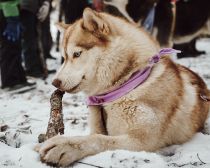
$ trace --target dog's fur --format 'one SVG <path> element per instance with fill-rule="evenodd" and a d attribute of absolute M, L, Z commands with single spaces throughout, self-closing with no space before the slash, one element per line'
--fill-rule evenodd
<path fill-rule="evenodd" d="M 155 65 L 148 79 L 142 84 L 126 95 L 119 99 L 105 105 L 101 108 L 100 106 L 90 106 L 90 119 L 91 135 L 80 137 L 67 137 L 59 136 L 49 139 L 40 147 L 39 151 L 42 161 L 54 165 L 66 166 L 84 157 L 108 150 L 122 149 L 136 151 L 155 151 L 163 147 L 174 144 L 180 144 L 185 142 L 191 138 L 196 132 L 202 129 L 208 114 L 209 107 L 209 103 L 204 101 L 200 97 L 200 93 L 209 97 L 209 92 L 203 80 L 196 74 L 185 67 L 175 64 L 168 56 L 164 56 L 159 63 Z M 147 64 L 149 59 L 159 51 L 159 46 L 147 33 L 124 20 L 104 13 L 98 13 L 86 8 L 83 14 L 83 18 L 79 20 L 72 25 L 59 24 L 59 28 L 63 33 L 62 51 L 65 61 L 55 77 L 55 81 L 60 81 L 58 88 L 70 93 L 85 92 L 88 96 L 100 94 L 113 89 L 123 83 L 136 71 L 144 68 Z M 80 56 L 74 53 L 82 51 Z"/>
<path fill-rule="evenodd" d="M 172 27 L 173 21 L 173 17 L 172 8 L 170 0 L 104 0 L 108 12 L 117 15 L 122 16 L 126 18 L 130 21 L 134 21 L 140 25 L 144 20 L 148 14 L 150 9 L 153 7 L 154 3 L 157 3 L 155 18 L 154 23 L 154 29 L 153 34 L 162 47 L 169 46 L 171 47 L 173 43 L 179 48 L 184 49 L 184 53 L 179 55 L 183 57 L 183 54 L 198 55 L 203 53 L 196 50 L 195 43 L 194 44 L 195 39 L 200 37 L 200 35 L 210 35 L 210 0 L 178 0 L 176 4 L 175 28 L 173 34 Z M 183 48 L 181 44 L 185 44 Z"/>

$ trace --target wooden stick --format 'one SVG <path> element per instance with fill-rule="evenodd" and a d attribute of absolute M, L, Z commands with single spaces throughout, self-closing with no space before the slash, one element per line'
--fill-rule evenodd
<path fill-rule="evenodd" d="M 51 96 L 50 101 L 51 107 L 50 118 L 48 123 L 48 127 L 46 133 L 47 134 L 40 134 L 38 138 L 38 139 L 40 143 L 43 142 L 48 139 L 59 134 L 61 135 L 64 134 L 64 125 L 63 121 L 62 104 L 62 99 L 65 92 L 61 91 L 57 89 L 58 90 L 55 90 Z"/>

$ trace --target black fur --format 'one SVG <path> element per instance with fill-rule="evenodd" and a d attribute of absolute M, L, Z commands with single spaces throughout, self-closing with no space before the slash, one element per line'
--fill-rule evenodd
<path fill-rule="evenodd" d="M 188 2 L 183 2 L 183 0 L 177 2 L 177 17 L 176 22 L 175 35 L 181 35 L 179 36 L 185 35 L 189 35 L 196 32 L 198 30 L 203 26 L 210 17 L 210 1 L 208 0 L 188 0 Z"/>
<path fill-rule="evenodd" d="M 172 6 L 170 0 L 128 0 L 128 3 L 126 7 L 126 10 L 130 17 L 132 17 L 135 22 L 145 19 L 149 11 L 152 7 L 155 2 L 157 3 L 155 19 L 154 24 L 158 29 L 157 39 L 162 46 L 168 45 L 170 33 L 171 33 L 172 19 L 172 9 L 171 11 Z M 210 0 L 179 0 L 176 5 L 177 10 L 176 15 L 176 19 L 174 37 L 179 36 L 184 36 L 193 34 L 202 28 L 210 17 Z M 191 54 L 194 55 L 200 54 L 200 52 L 195 52 L 197 51 L 195 47 L 196 39 L 195 39 L 190 42 L 183 44 L 175 45 L 176 48 L 184 49 L 186 54 L 189 55 Z M 117 10 L 115 8 L 115 15 Z"/>

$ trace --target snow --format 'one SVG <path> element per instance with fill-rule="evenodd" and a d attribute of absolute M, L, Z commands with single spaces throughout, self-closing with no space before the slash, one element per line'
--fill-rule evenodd
<path fill-rule="evenodd" d="M 46 81 L 40 80 L 36 80 L 38 87 L 37 89 L 27 93 L 21 94 L 10 94 L 0 91 L 0 125 L 6 124 L 10 127 L 4 132 L 0 132 L 0 168 L 47 168 L 50 167 L 40 162 L 38 153 L 34 152 L 34 147 L 38 142 L 38 135 L 46 131 L 50 110 L 49 98 L 54 89 L 51 83 L 53 76 L 52 74 Z M 163 168 L 167 167 L 172 168 L 177 167 L 192 168 L 196 167 L 203 168 L 210 168 L 210 117 L 206 123 L 205 133 L 197 133 L 190 141 L 185 143 L 185 144 L 172 146 L 156 152 L 134 152 L 122 150 L 112 151 L 108 151 L 92 156 L 86 158 L 69 167 L 80 168 L 98 167 L 123 168 Z M 65 94 L 63 100 L 63 106 L 65 129 L 65 135 L 71 136 L 80 135 L 87 135 L 89 132 L 87 121 L 88 115 L 88 110 L 85 104 L 85 99 L 84 94 L 80 93 L 75 95 Z M 208 39 L 204 39 L 198 42 L 197 48 L 204 49 L 209 53 L 196 58 L 187 58 L 174 61 L 189 67 L 196 72 L 203 78 L 210 88 L 210 42 Z M 48 61 L 49 68 L 57 68 L 60 66 L 60 54 L 55 52 L 53 48 L 52 54 L 58 59 L 55 61 Z"/>

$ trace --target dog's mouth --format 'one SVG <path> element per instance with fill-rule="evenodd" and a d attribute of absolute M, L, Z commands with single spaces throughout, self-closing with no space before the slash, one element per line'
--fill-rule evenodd
<path fill-rule="evenodd" d="M 82 82 L 82 81 L 86 79 L 84 74 L 80 82 L 72 88 L 68 90 L 66 90 L 66 92 L 71 93 L 76 93 Z"/>
<path fill-rule="evenodd" d="M 80 82 L 75 86 L 72 88 L 66 91 L 69 93 L 75 92 L 79 87 L 82 81 Z"/>

